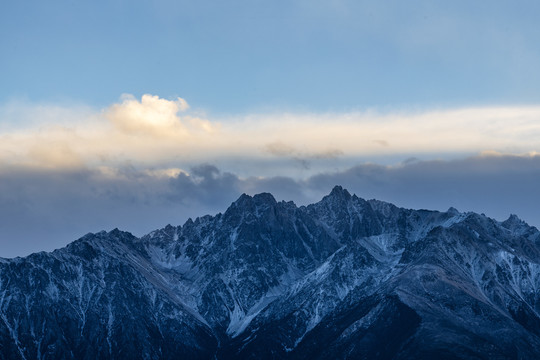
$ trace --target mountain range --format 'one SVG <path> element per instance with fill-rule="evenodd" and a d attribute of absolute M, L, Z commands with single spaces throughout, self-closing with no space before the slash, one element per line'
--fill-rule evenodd
<path fill-rule="evenodd" d="M 337 186 L 318 203 L 298 207 L 292 202 L 277 202 L 271 194 L 243 195 L 223 213 L 190 220 L 181 226 L 167 226 L 139 238 L 118 229 L 88 234 L 61 249 L 12 259 L 0 259 L 0 359 L 442 359 L 540 359 L 540 232 L 514 215 L 501 222 L 473 212 L 462 213 L 452 207 L 446 212 L 405 209 L 379 200 L 364 200 Z"/>

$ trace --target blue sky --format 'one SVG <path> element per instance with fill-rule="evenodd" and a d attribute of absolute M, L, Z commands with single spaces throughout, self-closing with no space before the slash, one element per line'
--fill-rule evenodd
<path fill-rule="evenodd" d="M 181 96 L 196 106 L 215 113 L 236 113 L 271 108 L 281 108 L 321 111 L 379 107 L 391 108 L 530 103 L 536 101 L 540 88 L 540 71 L 536 65 L 540 59 L 538 16 L 540 5 L 535 1 L 460 1 L 444 2 L 422 1 L 217 1 L 5 1 L 0 16 L 2 86 L 0 90 L 0 100 L 22 97 L 35 101 L 72 101 L 104 107 L 114 101 L 124 92 L 138 96 L 148 93 L 166 98 Z"/>
<path fill-rule="evenodd" d="M 120 227 L 140 235 L 169 223 L 180 224 L 189 217 L 222 211 L 243 192 L 272 191 L 278 198 L 303 204 L 316 201 L 339 182 L 363 198 L 376 197 L 402 206 L 481 211 L 500 220 L 513 212 L 538 227 L 540 194 L 535 185 L 540 175 L 540 66 L 540 3 L 533 1 L 306 1 L 52 1 L 3 2 L 0 6 L 0 239 L 4 258 L 57 248 L 90 231 Z"/>

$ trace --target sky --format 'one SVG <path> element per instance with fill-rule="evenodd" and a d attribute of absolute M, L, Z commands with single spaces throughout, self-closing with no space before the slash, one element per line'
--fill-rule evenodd
<path fill-rule="evenodd" d="M 318 201 L 338 184 L 363 198 L 384 200 L 406 208 L 424 208 L 444 211 L 452 206 L 461 211 L 476 211 L 501 221 L 514 213 L 533 226 L 540 226 L 540 66 L 540 4 L 536 1 L 377 1 L 319 0 L 259 1 L 77 0 L 23 1 L 0 3 L 0 257 L 14 257 L 61 247 L 87 233 L 120 228 L 139 236 L 168 224 L 181 225 L 189 218 L 222 212 L 243 193 L 271 192 L 279 200 L 293 201 L 300 206 Z"/>

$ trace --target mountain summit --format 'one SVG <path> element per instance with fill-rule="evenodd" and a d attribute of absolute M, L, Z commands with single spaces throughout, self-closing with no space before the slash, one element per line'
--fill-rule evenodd
<path fill-rule="evenodd" d="M 140 238 L 119 230 L 89 234 L 58 250 L 12 259 L 0 259 L 0 358 L 13 359 L 101 358 L 202 359 L 282 358 L 299 359 L 355 358 L 364 359 L 540 359 L 540 232 L 513 215 L 503 223 L 475 213 L 461 213 L 452 207 L 446 212 L 403 209 L 382 201 L 361 199 L 337 185 L 328 196 L 313 205 L 298 207 L 292 202 L 277 202 L 271 194 L 243 195 L 222 214 L 197 218 L 177 227 L 169 225 Z"/>

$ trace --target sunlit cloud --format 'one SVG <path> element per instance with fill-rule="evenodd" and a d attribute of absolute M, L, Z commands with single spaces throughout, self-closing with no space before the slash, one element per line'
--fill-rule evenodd
<path fill-rule="evenodd" d="M 184 171 L 198 163 L 236 163 L 235 171 L 242 176 L 291 175 L 288 166 L 313 171 L 320 171 L 319 163 L 336 169 L 354 165 L 359 159 L 376 161 L 382 157 L 391 157 L 433 159 L 444 155 L 447 159 L 473 155 L 488 151 L 504 154 L 528 154 L 540 151 L 540 106 L 486 107 L 440 110 L 380 112 L 362 111 L 339 113 L 284 113 L 254 114 L 232 117 L 206 116 L 200 111 L 192 111 L 186 100 L 179 98 L 169 100 L 146 94 L 140 100 L 131 95 L 123 95 L 119 102 L 106 108 L 90 111 L 88 107 L 61 108 L 57 105 L 52 106 L 22 104 L 19 113 L 13 106 L 0 112 L 13 125 L 17 119 L 28 119 L 19 124 L 4 128 L 0 133 L 0 162 L 3 166 L 54 169 L 78 168 L 99 169 L 120 167 L 126 164 L 157 174 L 167 173 L 169 168 Z M 265 164 L 266 172 L 262 173 L 247 165 L 242 169 L 241 162 Z"/>
<path fill-rule="evenodd" d="M 106 118 L 108 119 L 122 131 L 130 133 L 138 133 L 146 135 L 169 136 L 180 136 L 186 133 L 178 116 L 178 112 L 187 110 L 189 106 L 185 100 L 180 98 L 171 101 L 154 96 L 146 94 L 139 101 L 131 95 L 124 95 L 121 103 L 110 106 L 104 113 Z"/>

